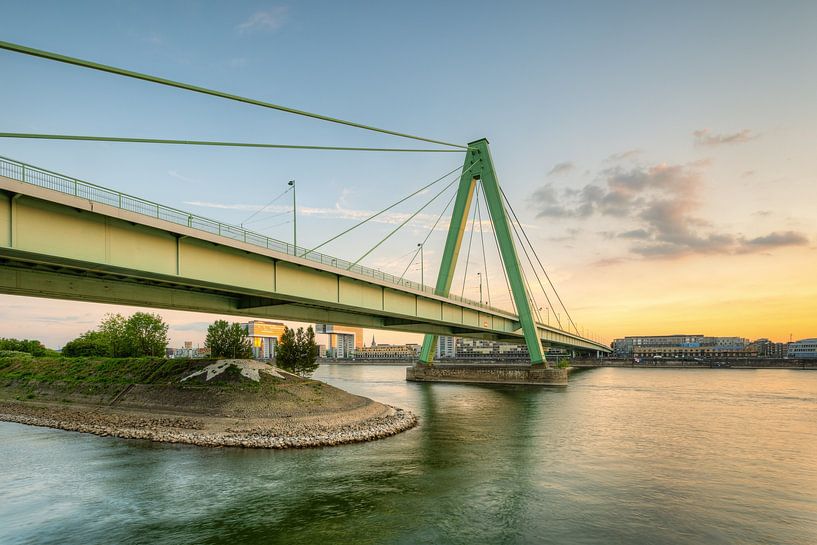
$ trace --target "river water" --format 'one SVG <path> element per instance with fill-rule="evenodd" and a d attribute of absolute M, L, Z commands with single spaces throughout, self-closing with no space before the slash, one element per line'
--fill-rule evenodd
<path fill-rule="evenodd" d="M 371 366 L 323 366 L 315 376 L 341 388 L 417 412 L 421 423 L 415 430 L 372 443 L 311 450 L 279 451 L 198 448 L 102 437 L 0 422 L 0 543 L 167 543 L 421 544 L 527 543 L 538 544 L 817 544 L 817 372 L 790 370 L 706 370 L 598 369 L 575 374 L 566 389 L 405 383 L 403 367 Z"/>

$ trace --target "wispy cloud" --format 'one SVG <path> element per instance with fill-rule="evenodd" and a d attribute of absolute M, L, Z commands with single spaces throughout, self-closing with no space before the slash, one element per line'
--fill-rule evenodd
<path fill-rule="evenodd" d="M 285 23 L 288 17 L 288 6 L 275 6 L 266 10 L 258 11 L 253 14 L 243 22 L 236 26 L 237 31 L 242 34 L 258 32 L 266 32 L 275 31 L 281 28 Z"/>
<path fill-rule="evenodd" d="M 732 133 L 727 133 L 719 134 L 711 132 L 708 128 L 693 131 L 694 141 L 696 145 L 703 146 L 715 146 L 725 144 L 730 144 L 745 143 L 758 137 L 758 135 L 753 133 L 750 129 L 744 129 L 738 132 Z"/>
<path fill-rule="evenodd" d="M 575 169 L 575 165 L 571 161 L 558 163 L 548 172 L 547 176 L 555 176 L 567 173 Z"/>
<path fill-rule="evenodd" d="M 612 154 L 605 159 L 606 162 L 614 162 L 621 161 L 627 159 L 632 159 L 638 156 L 643 153 L 641 149 L 634 148 L 627 150 L 621 152 Z"/>

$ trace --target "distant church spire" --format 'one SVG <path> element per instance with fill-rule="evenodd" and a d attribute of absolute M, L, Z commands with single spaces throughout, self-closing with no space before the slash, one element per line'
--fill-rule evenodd
<path fill-rule="evenodd" d="M 373 334 L 371 345 L 371 347 L 375 347 L 376 345 L 375 338 Z"/>

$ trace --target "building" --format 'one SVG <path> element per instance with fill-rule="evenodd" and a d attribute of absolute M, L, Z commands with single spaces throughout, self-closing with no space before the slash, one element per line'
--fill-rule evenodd
<path fill-rule="evenodd" d="M 419 356 L 420 345 L 411 343 L 410 344 L 400 345 L 376 344 L 356 350 L 354 355 L 355 359 L 370 360 L 414 360 Z"/>
<path fill-rule="evenodd" d="M 346 359 L 354 357 L 356 351 L 363 348 L 363 332 L 362 328 L 340 326 L 332 324 L 315 324 L 315 332 L 328 335 L 329 342 L 328 346 L 326 349 L 326 357 L 337 359 Z"/>
<path fill-rule="evenodd" d="M 254 320 L 240 325 L 246 332 L 251 341 L 253 357 L 256 359 L 273 359 L 275 356 L 275 349 L 286 327 L 283 323 Z"/>
<path fill-rule="evenodd" d="M 691 358 L 696 357 L 744 357 L 748 355 L 747 350 L 750 344 L 748 339 L 737 337 L 708 337 L 701 334 L 679 334 L 677 335 L 651 336 L 629 336 L 622 339 L 615 339 L 611 346 L 615 356 L 640 358 L 645 357 Z"/>
<path fill-rule="evenodd" d="M 787 357 L 790 358 L 802 359 L 809 358 L 817 358 L 817 338 L 811 338 L 788 343 Z"/>
<path fill-rule="evenodd" d="M 451 336 L 439 336 L 438 339 L 434 357 L 437 359 L 456 358 L 456 344 L 459 339 Z"/>
<path fill-rule="evenodd" d="M 750 356 L 762 358 L 782 358 L 787 357 L 788 343 L 773 342 L 766 338 L 762 338 L 751 342 L 747 347 L 745 351 Z"/>

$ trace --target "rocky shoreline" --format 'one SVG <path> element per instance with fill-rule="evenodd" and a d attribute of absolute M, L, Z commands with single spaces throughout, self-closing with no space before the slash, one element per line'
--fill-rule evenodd
<path fill-rule="evenodd" d="M 67 407 L 63 405 L 5 401 L 0 403 L 0 420 L 18 423 L 122 438 L 213 447 L 270 448 L 275 449 L 321 447 L 363 442 L 388 437 L 417 426 L 417 418 L 413 413 L 394 407 L 372 402 L 358 409 L 308 417 L 241 419 L 209 416 L 204 417 L 176 414 L 162 414 L 132 410 L 123 410 L 100 406 Z"/>

